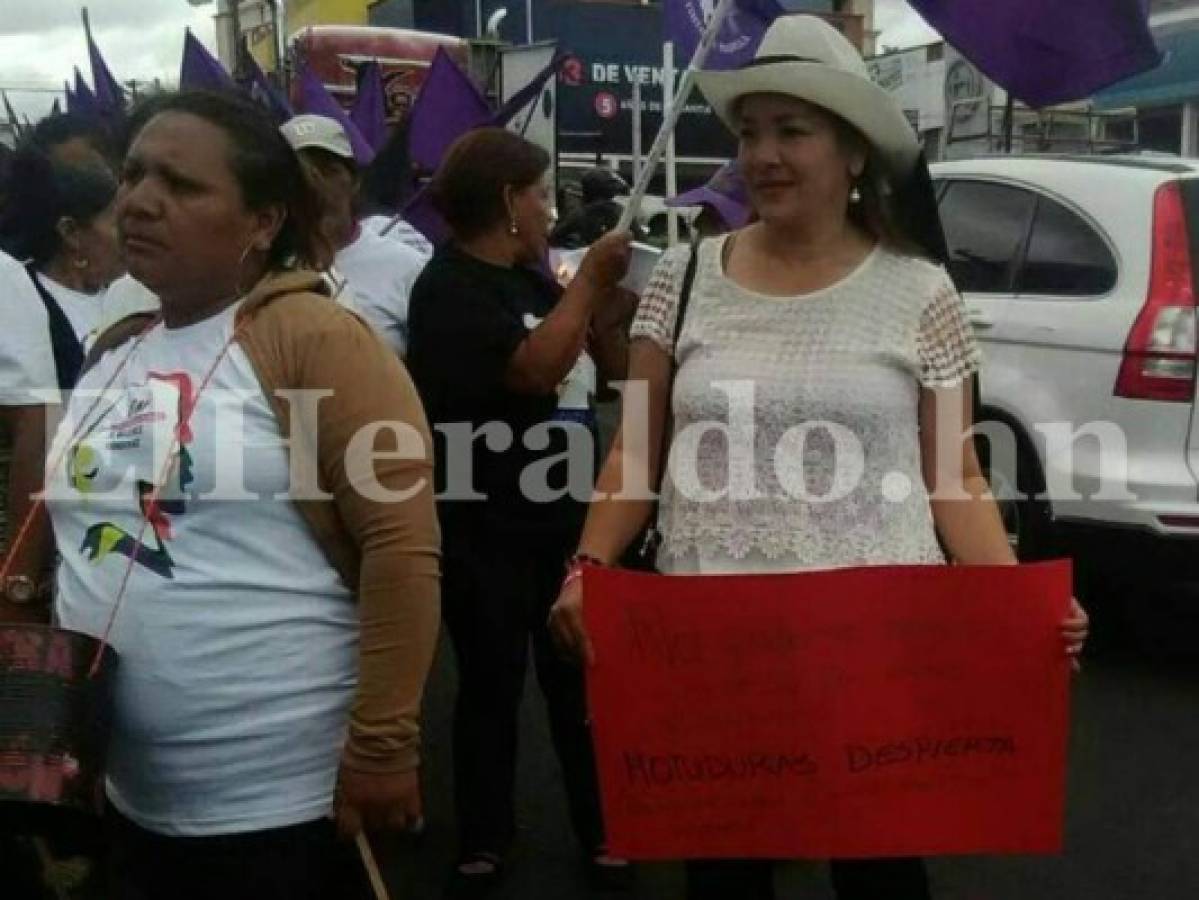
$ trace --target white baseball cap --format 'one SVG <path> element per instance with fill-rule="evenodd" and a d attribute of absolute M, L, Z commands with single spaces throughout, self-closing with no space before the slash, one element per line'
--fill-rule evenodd
<path fill-rule="evenodd" d="M 297 151 L 308 149 L 320 149 L 353 162 L 355 158 L 350 139 L 341 124 L 329 117 L 311 114 L 296 115 L 281 126 L 280 131 L 293 149 Z"/>

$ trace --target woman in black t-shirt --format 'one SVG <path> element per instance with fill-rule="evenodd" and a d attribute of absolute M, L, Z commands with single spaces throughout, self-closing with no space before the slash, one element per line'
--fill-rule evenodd
<path fill-rule="evenodd" d="M 612 233 L 593 246 L 567 290 L 562 291 L 543 269 L 551 215 L 544 177 L 551 161 L 541 149 L 502 129 L 480 129 L 453 145 L 433 182 L 434 201 L 454 235 L 420 274 L 411 293 L 409 366 L 435 430 L 440 521 L 443 533 L 443 612 L 458 663 L 459 685 L 454 728 L 455 793 L 462 853 L 454 874 L 456 887 L 476 892 L 496 883 L 515 831 L 513 801 L 519 704 L 531 638 L 539 683 L 546 699 L 553 740 L 564 774 L 572 821 L 591 873 L 609 883 L 622 880 L 627 868 L 606 856 L 581 671 L 555 655 L 546 628 L 547 615 L 578 535 L 593 482 L 596 454 L 593 401 L 598 379 L 623 377 L 623 338 L 616 286 L 628 266 L 629 236 Z"/>

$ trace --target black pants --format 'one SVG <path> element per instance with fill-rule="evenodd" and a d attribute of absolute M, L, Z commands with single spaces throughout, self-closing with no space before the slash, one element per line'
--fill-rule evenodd
<path fill-rule="evenodd" d="M 593 749 L 588 726 L 582 668 L 559 657 L 548 634 L 547 617 L 564 575 L 564 562 L 572 551 L 578 530 L 565 527 L 561 533 L 531 533 L 499 528 L 494 521 L 461 523 L 443 517 L 443 613 L 457 661 L 460 685 L 454 713 L 453 749 L 456 805 L 462 855 L 478 852 L 505 853 L 515 833 L 514 796 L 519 710 L 531 642 L 538 681 L 545 700 L 553 744 L 562 770 L 572 824 L 582 850 L 591 853 L 604 842 Z"/>
<path fill-rule="evenodd" d="M 369 888 L 352 844 L 339 841 L 332 820 L 323 819 L 301 825 L 252 833 L 204 837 L 169 837 L 146 831 L 110 808 L 109 900 L 312 900 L 359 900 L 369 896 Z"/>
<path fill-rule="evenodd" d="M 872 860 L 837 860 L 830 863 L 832 883 L 837 900 L 927 900 L 930 896 L 926 871 L 922 860 L 905 858 Z M 749 860 L 692 861 L 687 863 L 687 900 L 774 900 L 773 874 L 775 864 L 771 861 Z"/>

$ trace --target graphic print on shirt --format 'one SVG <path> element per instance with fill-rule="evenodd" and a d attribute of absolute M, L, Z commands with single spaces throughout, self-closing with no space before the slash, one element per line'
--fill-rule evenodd
<path fill-rule="evenodd" d="M 99 424 L 72 447 L 68 455 L 68 480 L 71 487 L 85 496 L 114 490 L 117 482 L 131 472 L 140 516 L 149 523 L 142 544 L 137 543 L 140 521 L 128 528 L 111 521 L 99 521 L 88 527 L 79 550 L 96 566 L 115 553 L 164 578 L 173 579 L 175 564 L 167 546 L 174 536 L 170 517 L 186 513 L 185 493 L 194 479 L 192 458 L 188 447 L 194 438 L 189 423 L 196 400 L 191 377 L 186 372 L 148 373 L 146 383 L 131 387 L 99 417 Z M 157 481 L 166 469 L 168 473 L 158 502 L 152 500 Z M 178 429 L 178 452 L 168 471 L 166 463 Z"/>

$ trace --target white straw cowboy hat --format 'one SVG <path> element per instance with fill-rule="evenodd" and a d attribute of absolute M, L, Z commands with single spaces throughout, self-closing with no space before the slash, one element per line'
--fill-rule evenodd
<path fill-rule="evenodd" d="M 913 128 L 895 100 L 871 80 L 866 65 L 854 46 L 837 30 L 822 19 L 808 15 L 780 16 L 768 29 L 752 61 L 732 71 L 702 71 L 696 74 L 699 88 L 722 121 L 736 132 L 735 102 L 747 95 L 764 93 L 788 95 L 822 107 L 855 126 L 872 146 L 884 171 L 894 179 L 908 176 L 922 152 Z"/>

